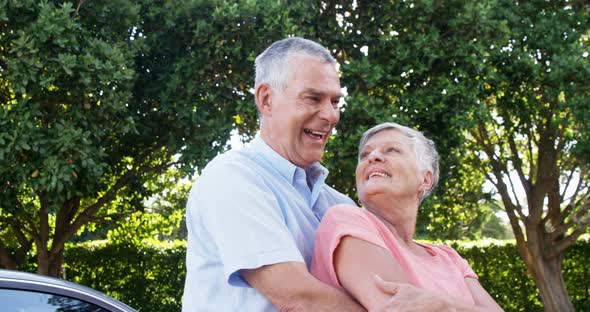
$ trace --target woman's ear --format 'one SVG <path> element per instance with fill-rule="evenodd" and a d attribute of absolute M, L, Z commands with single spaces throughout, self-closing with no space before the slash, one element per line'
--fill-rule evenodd
<path fill-rule="evenodd" d="M 427 191 L 432 189 L 434 181 L 433 173 L 431 171 L 427 170 L 422 172 L 422 179 L 419 187 L 419 191 L 423 193 Z"/>
<path fill-rule="evenodd" d="M 265 83 L 261 83 L 255 90 L 255 102 L 258 109 L 261 115 L 269 115 L 271 112 L 272 97 L 273 91 L 269 84 Z"/>

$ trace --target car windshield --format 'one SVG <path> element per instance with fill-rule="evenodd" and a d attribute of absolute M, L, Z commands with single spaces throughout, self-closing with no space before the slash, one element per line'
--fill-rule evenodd
<path fill-rule="evenodd" d="M 24 290 L 4 289 L 0 289 L 0 302 L 1 310 L 7 312 L 87 312 L 111 312 L 93 304 L 68 297 Z"/>

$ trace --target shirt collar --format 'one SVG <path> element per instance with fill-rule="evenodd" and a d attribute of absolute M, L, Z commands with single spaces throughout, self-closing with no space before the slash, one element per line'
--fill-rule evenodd
<path fill-rule="evenodd" d="M 296 172 L 298 168 L 306 173 L 312 181 L 312 186 L 319 182 L 324 182 L 329 172 L 326 168 L 317 162 L 306 168 L 305 169 L 298 167 L 286 159 L 275 151 L 258 135 L 251 141 L 251 147 L 264 158 L 269 162 L 273 164 L 274 168 L 285 178 L 292 183 L 294 182 Z"/>

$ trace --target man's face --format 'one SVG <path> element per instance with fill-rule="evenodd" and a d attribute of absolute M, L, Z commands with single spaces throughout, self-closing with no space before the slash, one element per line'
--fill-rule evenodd
<path fill-rule="evenodd" d="M 257 103 L 261 112 L 262 123 L 261 134 L 266 143 L 277 152 L 292 163 L 300 167 L 307 167 L 321 159 L 326 144 L 333 129 L 339 120 L 340 114 L 338 106 L 341 94 L 339 77 L 333 64 L 322 62 L 316 58 L 304 55 L 295 55 L 290 58 L 290 71 L 287 81 L 286 87 L 282 92 L 272 89 L 267 85 L 262 88 L 268 88 L 268 96 L 260 96 L 257 90 Z"/>

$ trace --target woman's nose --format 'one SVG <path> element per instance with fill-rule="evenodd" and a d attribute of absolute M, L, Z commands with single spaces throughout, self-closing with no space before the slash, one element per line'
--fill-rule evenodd
<path fill-rule="evenodd" d="M 372 162 L 383 161 L 383 158 L 381 152 L 376 149 L 372 151 L 371 152 L 369 155 L 369 161 Z"/>

